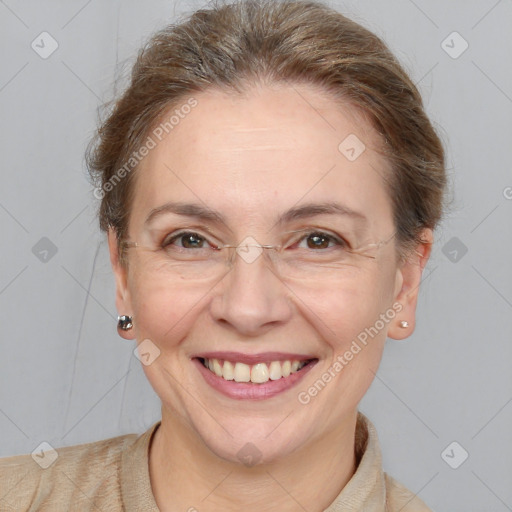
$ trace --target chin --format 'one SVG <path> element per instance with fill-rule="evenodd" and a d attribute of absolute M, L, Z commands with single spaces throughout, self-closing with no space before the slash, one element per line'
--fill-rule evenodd
<path fill-rule="evenodd" d="M 274 463 L 288 456 L 301 446 L 305 441 L 304 439 L 290 438 L 293 433 L 289 427 L 282 432 L 270 434 L 257 433 L 257 428 L 251 431 L 235 430 L 232 432 L 233 437 L 223 431 L 217 437 L 209 433 L 204 433 L 198 432 L 202 438 L 204 443 L 213 454 L 222 459 L 228 462 L 243 465 L 247 467 L 259 466 Z M 265 427 L 265 431 L 269 430 Z"/>

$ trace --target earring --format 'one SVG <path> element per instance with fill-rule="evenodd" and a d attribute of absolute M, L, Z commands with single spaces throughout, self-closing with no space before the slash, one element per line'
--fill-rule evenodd
<path fill-rule="evenodd" d="M 402 328 L 406 328 L 409 327 L 409 323 L 406 321 L 401 321 L 400 323 L 400 327 Z"/>
<path fill-rule="evenodd" d="M 118 316 L 118 320 L 117 329 L 120 335 L 122 331 L 127 331 L 133 328 L 133 321 L 131 316 L 123 315 L 122 316 Z"/>

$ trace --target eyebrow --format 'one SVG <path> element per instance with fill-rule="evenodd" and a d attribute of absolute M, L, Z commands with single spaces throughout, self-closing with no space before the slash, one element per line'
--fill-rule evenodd
<path fill-rule="evenodd" d="M 304 205 L 294 207 L 279 215 L 275 225 L 282 225 L 290 222 L 307 218 L 319 215 L 342 215 L 351 217 L 361 221 L 368 221 L 365 215 L 337 202 L 326 202 L 324 203 L 308 203 Z M 193 217 L 199 220 L 211 222 L 219 224 L 227 225 L 226 219 L 221 213 L 206 206 L 192 203 L 169 202 L 151 210 L 145 221 L 146 225 L 150 223 L 156 218 L 165 214 L 172 213 L 183 216 Z"/>

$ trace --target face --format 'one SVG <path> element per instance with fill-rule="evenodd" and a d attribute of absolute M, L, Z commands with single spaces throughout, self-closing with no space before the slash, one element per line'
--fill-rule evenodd
<path fill-rule="evenodd" d="M 376 151 L 379 141 L 375 132 L 353 107 L 334 107 L 333 100 L 314 88 L 300 86 L 256 87 L 243 96 L 211 90 L 194 96 L 198 104 L 147 154 L 138 170 L 127 238 L 140 245 L 127 249 L 127 268 L 118 263 L 115 235 L 109 233 L 111 256 L 117 282 L 117 306 L 120 314 L 132 314 L 135 328 L 125 335 L 147 344 L 150 353 L 160 355 L 143 369 L 163 405 L 162 425 L 178 425 L 220 458 L 239 462 L 243 450 L 255 450 L 262 461 L 272 461 L 308 449 L 334 436 L 355 417 L 357 406 L 377 371 L 386 337 L 403 338 L 411 333 L 421 271 L 428 257 L 429 245 L 424 245 L 404 264 L 398 264 L 391 203 L 383 178 L 390 169 Z M 185 270 L 199 263 L 187 260 L 192 251 L 211 251 L 212 246 L 239 244 L 251 240 L 245 250 L 234 252 L 231 266 L 219 264 L 191 278 Z M 285 247 L 280 252 L 254 247 L 258 244 Z M 370 248 L 372 257 L 346 249 Z M 408 320 L 409 329 L 399 329 L 400 320 Z M 169 204 L 194 205 L 178 210 Z M 189 234 L 173 238 L 181 229 Z"/>

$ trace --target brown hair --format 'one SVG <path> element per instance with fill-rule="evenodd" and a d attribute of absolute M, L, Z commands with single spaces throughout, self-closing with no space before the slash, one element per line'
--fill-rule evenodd
<path fill-rule="evenodd" d="M 89 172 L 100 193 L 99 221 L 101 229 L 114 228 L 119 242 L 126 236 L 135 175 L 125 165 L 164 113 L 193 95 L 212 87 L 243 93 L 257 81 L 269 83 L 303 83 L 321 87 L 324 91 L 344 104 L 348 102 L 365 114 L 382 138 L 385 155 L 393 172 L 387 181 L 393 208 L 398 244 L 401 253 L 421 242 L 420 235 L 423 227 L 434 228 L 441 218 L 446 181 L 443 146 L 424 110 L 421 97 L 415 85 L 384 43 L 373 33 L 329 7 L 318 2 L 305 0 L 241 0 L 198 10 L 181 23 L 169 25 L 156 33 L 140 51 L 132 71 L 130 84 L 100 127 L 87 152 Z"/>

